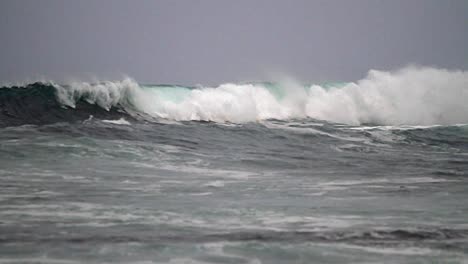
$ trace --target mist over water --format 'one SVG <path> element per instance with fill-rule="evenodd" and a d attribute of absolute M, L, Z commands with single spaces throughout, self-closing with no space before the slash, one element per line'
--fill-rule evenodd
<path fill-rule="evenodd" d="M 363 80 L 345 83 L 299 84 L 293 81 L 252 83 L 228 83 L 213 87 L 188 87 L 177 85 L 143 85 L 130 78 L 117 81 L 57 83 L 41 82 L 0 88 L 0 263 L 358 263 L 428 263 L 439 262 L 462 263 L 468 258 L 468 97 L 468 72 L 424 67 L 408 67 L 392 72 L 371 70 Z"/>

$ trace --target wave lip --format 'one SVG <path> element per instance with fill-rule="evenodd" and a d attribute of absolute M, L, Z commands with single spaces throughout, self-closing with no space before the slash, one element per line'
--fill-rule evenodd
<path fill-rule="evenodd" d="M 302 86 L 293 82 L 283 83 L 256 83 L 238 84 L 228 83 L 215 87 L 201 87 L 197 88 L 178 86 L 158 85 L 144 86 L 129 78 L 114 82 L 109 81 L 98 83 L 77 82 L 66 85 L 35 83 L 22 87 L 0 88 L 0 125 L 65 121 L 70 121 L 87 118 L 91 115 L 108 119 L 120 119 L 124 114 L 132 116 L 143 116 L 180 121 L 206 121 L 239 123 L 260 121 L 270 119 L 284 120 L 310 118 L 331 122 L 352 125 L 370 124 L 375 125 L 450 125 L 468 122 L 468 72 L 431 68 L 407 67 L 394 72 L 389 72 L 370 70 L 366 78 L 356 82 L 335 84 Z"/>
<path fill-rule="evenodd" d="M 92 102 L 78 98 L 75 100 L 73 106 L 76 110 L 71 109 L 69 105 L 60 100 L 59 95 L 60 89 L 66 89 L 52 83 L 41 83 L 37 82 L 23 86 L 16 86 L 0 88 L 0 127 L 17 126 L 27 124 L 32 124 L 36 125 L 59 122 L 71 122 L 85 120 L 92 116 L 100 118 L 116 119 L 125 114 L 123 108 L 106 109 Z"/>

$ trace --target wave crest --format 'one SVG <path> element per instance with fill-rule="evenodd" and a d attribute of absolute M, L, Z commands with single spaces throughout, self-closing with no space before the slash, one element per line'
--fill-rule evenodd
<path fill-rule="evenodd" d="M 310 118 L 353 125 L 369 124 L 388 125 L 447 125 L 468 122 L 468 71 L 451 71 L 443 69 L 408 67 L 394 72 L 370 70 L 366 78 L 355 82 L 333 85 L 321 85 L 301 86 L 292 82 L 285 84 L 264 83 L 238 84 L 227 83 L 216 87 L 202 87 L 196 88 L 165 85 L 141 85 L 129 78 L 115 82 L 108 81 L 93 84 L 83 82 L 71 83 L 67 85 L 47 84 L 32 84 L 25 87 L 0 88 L 0 110 L 14 112 L 10 117 L 22 116 L 21 111 L 33 111 L 20 97 L 27 93 L 28 101 L 43 101 L 40 111 L 47 111 L 57 106 L 50 103 L 51 94 L 55 94 L 55 104 L 77 111 L 83 111 L 83 104 L 88 105 L 87 111 L 100 112 L 95 109 L 90 110 L 90 104 L 105 111 L 124 111 L 131 114 L 144 114 L 154 117 L 181 121 L 189 120 L 242 123 L 270 119 L 286 120 L 300 118 Z M 51 104 L 46 107 L 43 102 Z"/>

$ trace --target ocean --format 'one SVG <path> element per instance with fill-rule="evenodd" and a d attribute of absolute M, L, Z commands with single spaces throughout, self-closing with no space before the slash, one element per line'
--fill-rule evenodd
<path fill-rule="evenodd" d="M 4 85 L 0 90 L 0 263 L 468 263 L 468 72 L 433 68 L 409 67 L 392 72 L 372 71 L 359 81 L 303 84 L 288 80 L 277 82 L 226 83 L 215 87 L 170 85 L 144 85 L 130 78 L 114 81 L 56 83 L 51 81 Z"/>

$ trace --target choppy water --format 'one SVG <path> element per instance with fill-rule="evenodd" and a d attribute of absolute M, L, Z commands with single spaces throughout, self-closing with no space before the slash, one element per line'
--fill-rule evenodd
<path fill-rule="evenodd" d="M 437 105 L 430 114 L 408 113 L 410 119 L 418 120 L 410 125 L 394 124 L 402 118 L 395 111 L 406 104 L 390 100 L 395 109 L 384 115 L 373 114 L 371 104 L 358 105 L 338 114 L 339 103 L 333 113 L 328 105 L 319 115 L 332 114 L 328 120 L 313 118 L 310 101 L 315 102 L 314 91 L 306 89 L 308 100 L 301 106 L 301 100 L 286 104 L 274 87 L 264 91 L 253 85 L 226 88 L 134 87 L 125 81 L 112 88 L 115 83 L 61 87 L 51 84 L 33 84 L 26 87 L 0 88 L 0 263 L 435 263 L 465 263 L 468 255 L 468 126 L 463 124 L 468 114 L 465 104 Z M 283 110 L 278 110 L 253 99 L 256 111 L 237 104 L 251 100 L 244 96 L 256 89 L 259 94 L 269 91 Z M 141 102 L 164 98 L 171 102 L 155 108 L 142 107 Z M 155 97 L 144 96 L 136 101 L 133 89 L 150 91 Z M 454 92 L 466 102 L 467 86 L 461 86 Z M 75 89 L 67 105 L 62 96 Z M 243 118 L 232 120 L 233 115 L 243 113 L 248 110 Z M 345 118 L 350 114 L 348 122 L 339 122 L 332 117 Z M 363 124 L 371 118 L 382 123 Z M 345 85 L 335 91 L 354 90 Z M 438 119 L 443 125 L 427 124 Z M 425 99 L 436 100 L 430 93 Z M 235 98 L 238 88 L 241 100 Z M 456 112 L 451 116 L 446 109 Z"/>

